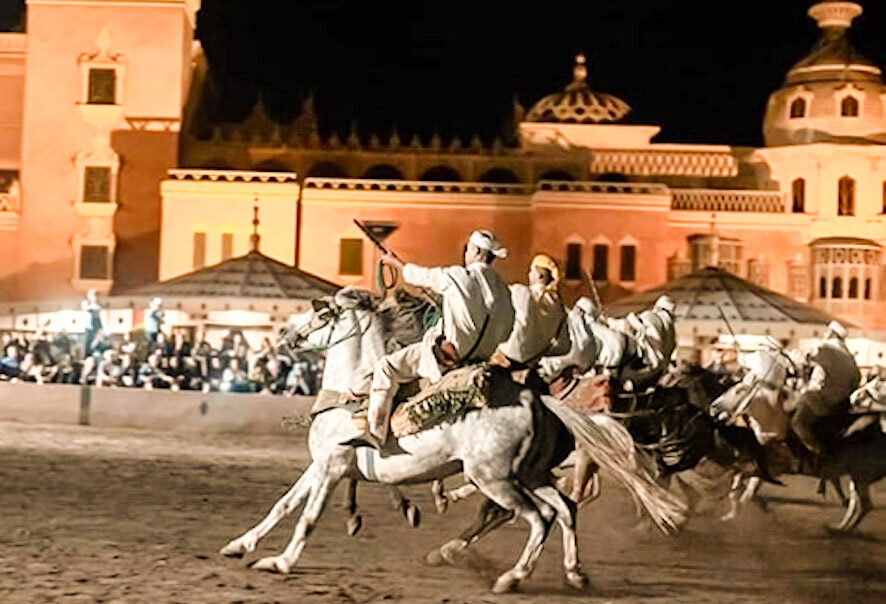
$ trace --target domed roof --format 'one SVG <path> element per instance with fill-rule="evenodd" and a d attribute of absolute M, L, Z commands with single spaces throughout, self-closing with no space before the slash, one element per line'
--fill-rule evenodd
<path fill-rule="evenodd" d="M 586 60 L 582 53 L 576 56 L 573 81 L 562 91 L 545 97 L 536 103 L 527 114 L 525 121 L 531 122 L 589 124 L 612 123 L 623 121 L 631 110 L 630 106 L 622 100 L 610 94 L 592 92 L 588 86 Z"/>
<path fill-rule="evenodd" d="M 809 9 L 808 14 L 817 21 L 822 31 L 822 35 L 811 51 L 800 61 L 791 68 L 788 74 L 786 84 L 791 85 L 812 82 L 845 80 L 881 82 L 882 73 L 876 63 L 866 57 L 853 46 L 847 33 L 853 19 L 862 14 L 862 6 L 853 2 L 820 2 Z"/>

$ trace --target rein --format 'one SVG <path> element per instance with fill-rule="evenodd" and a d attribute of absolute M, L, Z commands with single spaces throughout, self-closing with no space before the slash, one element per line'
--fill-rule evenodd
<path fill-rule="evenodd" d="M 362 338 L 368 331 L 373 319 L 371 313 L 365 326 L 361 325 L 355 309 L 351 308 L 350 311 L 354 317 L 354 327 L 351 331 L 335 341 L 330 341 L 336 325 L 340 318 L 340 314 L 334 314 L 330 320 L 304 334 L 300 333 L 298 335 L 305 340 L 310 334 L 326 327 L 332 323 L 326 342 L 308 347 L 301 347 L 293 349 L 296 352 L 320 352 L 325 351 L 345 341 L 354 337 L 358 337 Z"/>

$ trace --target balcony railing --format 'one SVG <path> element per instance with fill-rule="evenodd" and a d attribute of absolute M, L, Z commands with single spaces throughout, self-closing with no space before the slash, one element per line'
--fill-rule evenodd
<path fill-rule="evenodd" d="M 544 180 L 539 182 L 538 189 L 542 191 L 591 193 L 596 194 L 619 194 L 648 195 L 653 194 L 665 196 L 668 192 L 668 186 L 661 184 L 629 183 L 619 182 L 584 181 L 556 181 Z"/>
<path fill-rule="evenodd" d="M 350 178 L 327 178 L 311 177 L 305 179 L 304 185 L 305 189 L 317 189 L 363 191 L 378 191 L 424 193 L 436 193 L 440 192 L 449 193 L 476 194 L 514 195 L 527 195 L 533 193 L 537 187 L 530 185 L 468 182 L 409 181 L 405 180 L 354 179 Z"/>
<path fill-rule="evenodd" d="M 783 194 L 779 192 L 732 190 L 700 189 L 672 189 L 672 210 L 679 210 L 718 212 L 742 212 L 783 213 L 785 209 L 785 202 Z"/>

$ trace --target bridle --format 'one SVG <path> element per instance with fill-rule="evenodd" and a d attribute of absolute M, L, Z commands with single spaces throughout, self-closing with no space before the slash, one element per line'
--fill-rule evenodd
<path fill-rule="evenodd" d="M 368 313 L 368 319 L 363 326 L 356 311 L 356 307 L 346 308 L 333 305 L 326 305 L 325 308 L 329 310 L 327 319 L 321 323 L 314 323 L 314 317 L 306 324 L 286 334 L 281 342 L 281 346 L 285 348 L 287 353 L 291 355 L 308 352 L 320 352 L 325 351 L 345 341 L 355 337 L 362 338 L 368 331 L 373 319 L 372 312 Z M 350 311 L 353 318 L 353 327 L 344 335 L 333 341 L 332 336 L 338 323 L 342 317 L 343 311 Z M 308 342 L 308 338 L 311 334 L 327 327 L 330 326 L 325 341 L 315 345 Z M 309 346 L 297 346 L 300 341 L 307 341 Z"/>

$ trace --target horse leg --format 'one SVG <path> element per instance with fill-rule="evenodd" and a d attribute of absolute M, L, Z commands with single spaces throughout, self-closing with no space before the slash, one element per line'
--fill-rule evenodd
<path fill-rule="evenodd" d="M 286 548 L 280 555 L 263 558 L 252 564 L 253 569 L 263 570 L 285 574 L 289 573 L 298 560 L 306 543 L 327 503 L 334 488 L 341 478 L 341 473 L 327 472 L 323 475 L 319 475 L 312 488 L 304 509 L 295 528 L 292 538 Z"/>
<path fill-rule="evenodd" d="M 437 512 L 441 514 L 445 512 L 449 504 L 464 499 L 477 492 L 478 489 L 472 484 L 468 482 L 453 490 L 445 491 L 443 480 L 435 480 L 432 484 L 431 490 Z"/>
<path fill-rule="evenodd" d="M 736 472 L 733 477 L 728 496 L 728 502 L 729 506 L 727 510 L 719 519 L 724 522 L 733 520 L 738 516 L 740 492 L 745 476 L 740 472 Z"/>
<path fill-rule="evenodd" d="M 231 541 L 220 550 L 221 555 L 239 557 L 246 553 L 254 551 L 259 540 L 263 537 L 282 519 L 299 506 L 312 490 L 317 471 L 316 464 L 312 463 L 304 472 L 286 494 L 277 501 L 268 514 L 261 522 L 238 538 Z"/>
<path fill-rule="evenodd" d="M 428 564 L 438 565 L 444 562 L 454 564 L 458 555 L 466 548 L 514 517 L 514 513 L 499 506 L 485 496 L 483 501 L 480 505 L 474 521 L 460 536 L 445 543 L 427 554 L 425 559 Z M 462 489 L 469 485 L 465 485 Z M 475 490 L 474 486 L 470 485 Z"/>
<path fill-rule="evenodd" d="M 751 476 L 748 480 L 745 490 L 739 498 L 739 504 L 745 504 L 755 498 L 761 482 L 760 478 L 756 476 Z"/>
<path fill-rule="evenodd" d="M 849 502 L 849 501 L 844 492 L 840 483 L 839 477 L 832 477 L 828 482 L 830 483 L 839 499 L 842 507 L 847 507 Z"/>
<path fill-rule="evenodd" d="M 357 481 L 351 478 L 347 484 L 347 488 L 345 496 L 345 507 L 348 514 L 348 518 L 346 522 L 346 528 L 349 536 L 355 536 L 362 526 L 362 516 L 357 513 L 356 493 Z"/>
<path fill-rule="evenodd" d="M 587 575 L 582 570 L 578 555 L 578 549 L 576 531 L 576 519 L 577 505 L 552 486 L 545 486 L 533 490 L 533 494 L 547 504 L 554 508 L 557 514 L 556 519 L 561 528 L 563 543 L 563 561 L 566 581 L 569 586 L 580 591 L 587 589 L 589 582 Z"/>
<path fill-rule="evenodd" d="M 420 512 L 419 508 L 411 503 L 395 485 L 388 485 L 389 493 L 391 500 L 394 509 L 403 513 L 409 525 L 413 528 L 419 527 L 420 522 Z"/>
<path fill-rule="evenodd" d="M 847 532 L 855 528 L 864 517 L 870 512 L 873 507 L 869 491 L 869 483 L 853 476 L 850 479 L 850 490 L 849 503 L 844 516 L 839 524 L 831 527 L 834 531 Z"/>
<path fill-rule="evenodd" d="M 503 593 L 514 590 L 529 576 L 534 569 L 546 538 L 556 515 L 554 508 L 543 502 L 538 505 L 534 504 L 521 490 L 514 481 L 505 479 L 489 480 L 480 480 L 474 477 L 473 481 L 484 494 L 497 504 L 506 510 L 512 511 L 528 523 L 530 530 L 528 539 L 520 557 L 515 565 L 498 578 L 493 586 L 493 593 Z"/>

